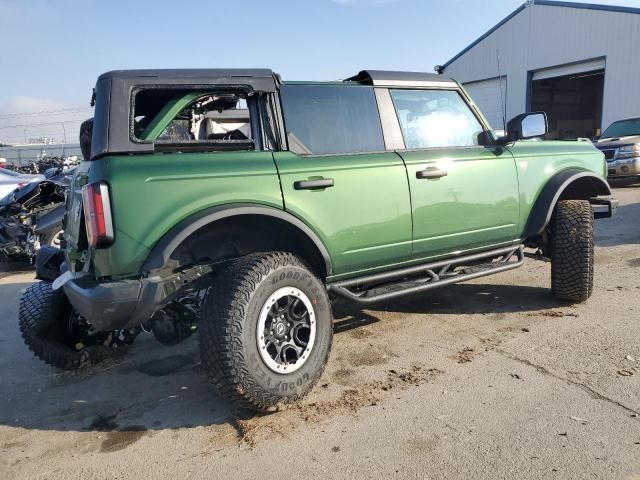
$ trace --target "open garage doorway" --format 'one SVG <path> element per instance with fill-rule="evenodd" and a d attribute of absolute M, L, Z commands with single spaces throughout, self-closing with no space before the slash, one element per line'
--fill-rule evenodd
<path fill-rule="evenodd" d="M 573 139 L 581 137 L 591 138 L 600 134 L 601 126 L 604 80 L 605 69 L 587 71 L 545 78 L 539 78 L 546 76 L 533 74 L 531 82 L 530 111 L 545 111 L 548 117 L 549 127 L 548 139 Z"/>

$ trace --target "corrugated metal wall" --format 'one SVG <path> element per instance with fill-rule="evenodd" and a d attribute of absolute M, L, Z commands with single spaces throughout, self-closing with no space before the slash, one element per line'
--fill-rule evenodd
<path fill-rule="evenodd" d="M 497 77 L 496 49 L 500 52 L 501 73 L 508 78 L 507 117 L 511 118 L 526 109 L 528 72 L 561 65 L 604 57 L 606 63 L 602 125 L 605 129 L 612 121 L 633 116 L 640 116 L 640 14 L 539 5 L 534 5 L 526 8 L 445 68 L 444 74 L 463 83 Z"/>

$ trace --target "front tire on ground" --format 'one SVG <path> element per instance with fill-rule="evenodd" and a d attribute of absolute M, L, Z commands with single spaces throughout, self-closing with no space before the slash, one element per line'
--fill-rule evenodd
<path fill-rule="evenodd" d="M 105 344 L 83 345 L 79 338 L 75 339 L 70 333 L 77 316 L 62 289 L 54 291 L 51 282 L 41 281 L 33 284 L 27 288 L 21 298 L 19 310 L 19 324 L 22 336 L 26 344 L 39 359 L 52 366 L 64 370 L 74 370 L 92 366 L 123 351 L 123 345 L 116 350 L 112 345 L 112 334 L 106 333 L 98 334 L 92 338 L 96 341 L 104 340 Z"/>
<path fill-rule="evenodd" d="M 564 200 L 557 203 L 551 222 L 551 241 L 550 245 L 552 269 L 551 289 L 554 296 L 560 300 L 577 303 L 585 301 L 591 296 L 593 287 L 594 257 L 593 234 L 593 213 L 589 201 L 583 200 Z"/>
<path fill-rule="evenodd" d="M 204 301 L 202 309 L 199 335 L 201 356 L 210 381 L 219 393 L 241 407 L 262 411 L 300 400 L 309 392 L 321 376 L 327 361 L 332 341 L 332 315 L 330 302 L 324 285 L 297 257 L 289 253 L 273 252 L 246 256 L 235 261 L 222 271 L 217 273 Z"/>

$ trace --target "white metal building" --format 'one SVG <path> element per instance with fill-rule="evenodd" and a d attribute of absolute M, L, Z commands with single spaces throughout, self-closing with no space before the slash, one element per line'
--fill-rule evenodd
<path fill-rule="evenodd" d="M 619 7 L 559 1 L 529 0 L 445 64 L 436 68 L 436 70 L 463 83 L 476 103 L 495 129 L 503 129 L 502 105 L 506 105 L 506 120 L 525 111 L 546 110 L 551 128 L 549 138 L 591 137 L 597 135 L 613 121 L 640 115 L 640 8 Z"/>

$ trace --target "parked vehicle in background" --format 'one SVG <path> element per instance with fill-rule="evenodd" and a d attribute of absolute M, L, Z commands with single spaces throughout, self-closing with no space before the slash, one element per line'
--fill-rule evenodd
<path fill-rule="evenodd" d="M 330 295 L 367 304 L 521 267 L 527 246 L 551 261 L 551 292 L 562 302 L 583 302 L 591 295 L 593 283 L 593 218 L 613 215 L 616 203 L 604 178 L 606 168 L 603 156 L 590 142 L 526 141 L 543 137 L 548 129 L 544 112 L 519 115 L 508 122 L 505 136 L 497 139 L 460 84 L 445 77 L 426 73 L 364 71 L 343 82 L 283 82 L 269 70 L 152 70 L 110 72 L 99 77 L 95 91 L 95 120 L 80 127 L 87 159 L 77 169 L 67 199 L 64 252 L 42 247 L 37 259 L 38 282 L 27 289 L 20 302 L 20 328 L 27 344 L 39 358 L 59 368 L 77 369 L 123 350 L 145 326 L 164 344 L 177 344 L 198 329 L 203 366 L 218 392 L 243 406 L 261 410 L 296 401 L 309 392 L 322 373 L 330 351 L 333 328 Z"/>
<path fill-rule="evenodd" d="M 640 117 L 616 121 L 609 126 L 598 139 L 594 145 L 604 153 L 607 163 L 607 174 L 609 178 L 620 178 L 636 176 L 640 177 Z"/>
<path fill-rule="evenodd" d="M 16 260 L 23 259 L 33 262 L 39 249 L 44 245 L 48 245 L 59 248 L 61 245 L 63 229 L 62 223 L 65 211 L 64 205 L 65 193 L 69 187 L 71 179 L 71 173 L 62 173 L 61 169 L 51 168 L 38 181 L 34 181 L 10 193 L 0 201 L 0 252 L 4 257 Z"/>
<path fill-rule="evenodd" d="M 0 168 L 0 200 L 17 189 L 30 183 L 44 180 L 44 175 L 25 174 L 4 168 Z"/>

